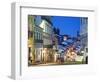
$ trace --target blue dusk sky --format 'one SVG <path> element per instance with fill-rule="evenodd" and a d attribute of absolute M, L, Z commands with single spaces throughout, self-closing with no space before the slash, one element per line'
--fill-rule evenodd
<path fill-rule="evenodd" d="M 53 16 L 52 19 L 53 26 L 56 28 L 59 28 L 60 30 L 60 34 L 62 35 L 66 34 L 72 36 L 72 37 L 75 36 L 73 37 L 77 36 L 77 31 L 81 30 L 80 29 L 80 18 L 82 17 L 77 17 L 63 16 Z"/>

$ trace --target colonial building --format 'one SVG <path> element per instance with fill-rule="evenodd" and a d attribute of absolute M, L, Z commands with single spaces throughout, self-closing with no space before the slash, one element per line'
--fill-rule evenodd
<path fill-rule="evenodd" d="M 43 53 L 44 51 L 43 56 L 43 61 L 46 62 L 51 62 L 53 58 L 52 57 L 52 34 L 53 32 L 52 27 L 51 16 L 41 16 L 42 21 L 40 26 L 43 30 L 43 51 L 44 49 Z"/>
<path fill-rule="evenodd" d="M 35 19 L 35 17 L 31 15 L 29 15 L 28 18 L 28 65 L 32 64 L 35 60 L 34 55 L 34 48 L 35 50 L 34 41 L 34 33 L 33 32 L 34 28 L 34 24 L 35 24 L 33 20 Z"/>
<path fill-rule="evenodd" d="M 80 39 L 81 45 L 84 50 L 85 46 L 86 48 L 88 44 L 88 18 L 84 18 L 86 17 L 80 19 Z"/>
<path fill-rule="evenodd" d="M 35 20 L 33 21 L 35 21 L 34 32 L 34 38 L 35 52 L 35 61 L 37 62 L 41 62 L 42 60 L 43 46 L 43 29 L 40 27 L 41 21 L 42 23 L 41 16 L 35 16 Z"/>
<path fill-rule="evenodd" d="M 83 57 L 83 62 L 84 60 L 87 64 L 88 62 L 88 18 L 81 18 L 80 32 L 80 40 L 82 49 Z"/>
<path fill-rule="evenodd" d="M 39 26 L 41 23 L 41 16 L 35 16 L 29 15 L 28 18 L 29 18 L 28 23 L 29 27 L 28 28 L 28 44 L 29 52 L 28 50 L 29 54 L 29 61 L 31 57 L 32 64 L 37 63 L 35 62 L 40 62 L 42 59 L 41 55 L 42 57 L 43 46 L 43 35 L 42 37 L 43 33 L 43 29 Z"/>

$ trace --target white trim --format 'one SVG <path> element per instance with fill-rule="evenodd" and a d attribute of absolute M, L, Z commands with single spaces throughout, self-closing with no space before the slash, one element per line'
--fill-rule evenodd
<path fill-rule="evenodd" d="M 71 12 L 76 11 L 81 12 L 79 11 L 86 12 L 95 12 L 96 10 L 97 9 L 90 7 L 92 8 L 86 7 L 78 7 L 68 6 L 66 7 L 62 5 L 58 5 L 58 6 L 53 4 L 52 6 L 47 4 L 43 5 L 45 4 L 28 3 L 12 3 L 12 32 L 11 30 L 12 34 L 12 38 L 11 36 L 12 40 L 12 71 L 11 69 L 12 73 L 12 78 L 17 79 L 24 79 L 22 78 L 26 79 L 24 78 L 28 79 L 31 78 L 32 80 L 32 78 L 31 74 L 27 76 L 25 76 L 21 73 L 25 70 L 22 70 L 22 51 L 21 53 L 22 49 L 22 45 L 21 47 L 22 43 L 21 44 L 22 40 L 21 42 L 22 38 L 22 31 L 23 31 L 21 27 L 22 27 L 21 22 L 22 19 L 20 18 L 22 17 L 21 14 L 22 13 L 21 10 L 23 8 L 27 8 L 25 7 L 39 9 L 43 9 L 50 10 L 48 9 L 53 10 L 59 10 L 66 11 L 64 10 L 73 11 Z M 55 71 L 55 73 L 60 74 L 61 72 L 59 72 L 59 73 Z M 57 68 L 57 67 L 54 66 L 54 68 L 58 69 Z M 63 67 L 65 66 L 60 66 L 60 68 Z M 81 67 L 82 69 L 82 66 L 78 67 L 80 68 Z M 50 68 L 50 69 L 54 71 L 54 70 Z M 49 69 L 48 67 L 45 68 Z M 40 77 L 42 76 L 41 74 Z M 72 67 L 74 67 L 73 65 Z M 85 67 L 87 67 L 86 65 Z M 69 66 L 68 68 L 70 68 Z M 65 71 L 61 71 L 63 72 Z M 41 73 L 43 73 L 42 71 Z M 48 74 L 50 74 L 49 72 Z"/>

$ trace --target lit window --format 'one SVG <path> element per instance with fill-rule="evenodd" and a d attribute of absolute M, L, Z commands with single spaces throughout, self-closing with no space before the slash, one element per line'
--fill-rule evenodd
<path fill-rule="evenodd" d="M 38 41 L 40 39 L 40 35 L 38 31 Z"/>
<path fill-rule="evenodd" d="M 35 39 L 37 39 L 37 33 L 35 31 Z"/>
<path fill-rule="evenodd" d="M 40 41 L 41 39 L 41 32 L 40 34 Z"/>

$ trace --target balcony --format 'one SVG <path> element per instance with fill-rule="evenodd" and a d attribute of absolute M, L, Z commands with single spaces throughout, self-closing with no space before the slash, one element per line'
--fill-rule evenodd
<path fill-rule="evenodd" d="M 35 43 L 43 43 L 43 40 L 36 40 L 38 39 L 34 40 Z"/>
<path fill-rule="evenodd" d="M 53 45 L 45 45 L 42 47 L 47 48 L 53 48 Z"/>

